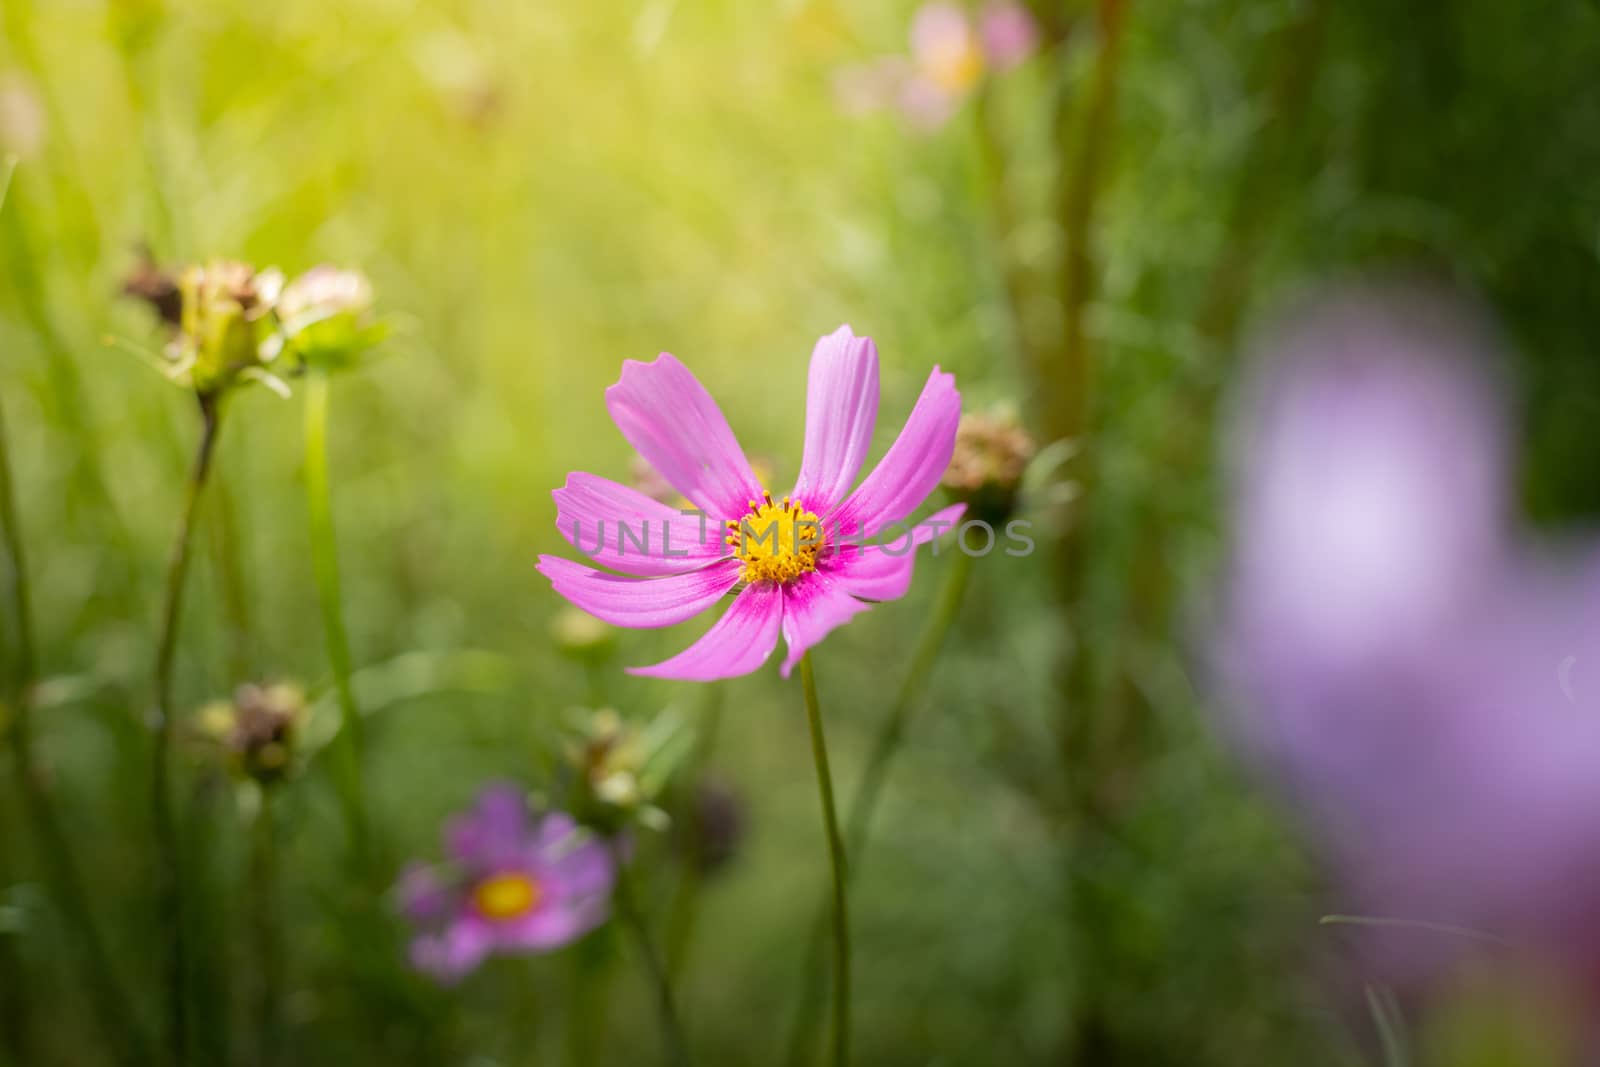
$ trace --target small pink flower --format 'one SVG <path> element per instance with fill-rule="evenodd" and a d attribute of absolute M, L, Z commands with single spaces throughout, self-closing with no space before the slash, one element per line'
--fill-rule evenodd
<path fill-rule="evenodd" d="M 1025 6 L 1014 2 L 988 4 L 979 15 L 979 30 L 985 54 L 993 71 L 1004 72 L 1013 69 L 1028 59 L 1038 48 L 1039 34 L 1037 24 Z"/>
<path fill-rule="evenodd" d="M 493 953 L 536 953 L 554 950 L 581 937 L 607 919 L 615 871 L 607 844 L 582 829 L 565 813 L 551 812 L 535 819 L 520 788 L 500 782 L 484 788 L 471 812 L 452 819 L 444 837 L 450 864 L 437 868 L 415 863 L 403 873 L 398 887 L 401 909 L 420 930 L 410 946 L 413 966 L 446 982 L 458 981 Z"/>
<path fill-rule="evenodd" d="M 615 482 L 577 471 L 554 493 L 561 535 L 594 560 L 627 576 L 611 574 L 558 557 L 542 556 L 537 567 L 567 600 L 603 620 L 624 627 L 666 627 L 696 616 L 742 585 L 729 610 L 702 638 L 674 658 L 630 673 L 704 682 L 751 673 L 771 657 L 781 633 L 789 648 L 781 670 L 785 678 L 806 651 L 876 601 L 897 599 L 910 588 L 915 548 L 958 520 L 964 506 L 948 507 L 908 532 L 903 524 L 937 486 L 951 458 L 961 411 L 953 376 L 934 368 L 900 436 L 860 486 L 850 491 L 867 456 L 878 410 L 879 377 L 876 347 L 846 326 L 817 342 L 810 365 L 805 443 L 799 478 L 790 495 L 777 502 L 759 483 L 716 402 L 681 362 L 665 352 L 651 363 L 625 362 L 620 380 L 606 392 L 607 407 L 627 441 L 702 514 L 687 514 Z"/>
<path fill-rule="evenodd" d="M 873 64 L 845 71 L 836 79 L 835 88 L 841 107 L 854 115 L 885 107 L 897 108 L 908 122 L 922 129 L 934 129 L 946 122 L 986 74 L 1005 73 L 1017 67 L 1037 50 L 1039 35 L 1036 23 L 1023 5 L 1011 1 L 986 4 L 975 21 L 963 6 L 944 0 L 935 0 L 920 7 L 913 19 L 910 31 L 910 57 L 888 57 Z"/>
<path fill-rule="evenodd" d="M 963 94 L 974 86 L 984 71 L 985 59 L 980 38 L 971 20 L 961 6 L 948 2 L 934 2 L 923 5 L 913 18 L 910 37 L 912 57 L 922 76 L 952 96 Z"/>

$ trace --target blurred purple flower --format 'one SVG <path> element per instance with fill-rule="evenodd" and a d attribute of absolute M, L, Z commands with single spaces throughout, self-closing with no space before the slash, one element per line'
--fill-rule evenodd
<path fill-rule="evenodd" d="M 943 125 L 987 73 L 1004 73 L 1018 67 L 1038 49 L 1038 27 L 1024 5 L 1012 1 L 986 4 L 975 20 L 963 6 L 944 0 L 935 0 L 918 8 L 910 28 L 910 57 L 886 57 L 868 65 L 847 69 L 836 79 L 835 87 L 841 108 L 854 115 L 893 107 L 909 123 L 925 130 Z"/>
<path fill-rule="evenodd" d="M 1463 926 L 1543 947 L 1584 969 L 1600 956 L 1600 710 L 1600 552 L 1529 547 L 1511 523 L 1509 442 L 1489 330 L 1461 309 L 1434 295 L 1366 291 L 1343 295 L 1314 306 L 1269 341 L 1235 441 L 1235 526 L 1220 662 L 1222 678 L 1242 708 L 1240 735 L 1295 800 L 1332 860 L 1345 892 L 1340 910 Z M 1370 942 L 1391 979 L 1420 978 L 1467 945 L 1444 935 L 1385 931 Z"/>
<path fill-rule="evenodd" d="M 557 811 L 534 817 L 521 790 L 513 784 L 495 783 L 482 789 L 472 810 L 449 821 L 445 833 L 446 865 L 413 864 L 403 873 L 397 887 L 402 911 L 419 929 L 409 949 L 413 966 L 447 983 L 459 980 L 492 954 L 540 953 L 569 944 L 606 920 L 615 871 L 607 843 L 580 829 L 570 816 Z"/>

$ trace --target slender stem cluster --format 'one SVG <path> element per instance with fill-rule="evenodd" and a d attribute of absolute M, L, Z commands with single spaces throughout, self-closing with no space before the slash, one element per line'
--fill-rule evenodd
<path fill-rule="evenodd" d="M 145 1035 L 131 1011 L 129 1000 L 116 977 L 115 970 L 89 904 L 89 895 L 70 842 L 58 818 L 45 779 L 35 762 L 32 744 L 31 708 L 38 667 L 33 636 L 31 594 L 5 424 L 0 417 L 0 536 L 5 554 L 8 600 L 17 641 L 5 687 L 0 692 L 0 705 L 10 713 L 5 724 L 24 810 L 28 815 L 54 898 L 65 915 L 84 983 L 100 1025 L 110 1043 L 120 1050 L 119 1061 L 134 1067 L 153 1062 Z"/>

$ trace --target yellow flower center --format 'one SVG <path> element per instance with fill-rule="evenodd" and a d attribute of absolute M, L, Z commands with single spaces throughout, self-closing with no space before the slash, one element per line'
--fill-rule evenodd
<path fill-rule="evenodd" d="M 542 894 L 539 885 L 528 876 L 518 873 L 506 873 L 490 877 L 477 885 L 472 894 L 473 905 L 478 913 L 491 920 L 502 921 L 518 918 L 528 913 L 538 904 Z"/>
<path fill-rule="evenodd" d="M 924 56 L 922 64 L 926 77 L 946 93 L 957 95 L 965 93 L 975 85 L 984 72 L 984 57 L 976 39 L 970 34 L 964 34 L 961 38 L 943 43 Z"/>
<path fill-rule="evenodd" d="M 763 502 L 748 501 L 750 513 L 737 520 L 729 520 L 727 542 L 744 563 L 742 578 L 745 583 L 766 582 L 786 583 L 816 569 L 816 562 L 823 545 L 823 526 L 817 515 L 786 498 L 776 505 L 770 493 L 763 493 Z"/>

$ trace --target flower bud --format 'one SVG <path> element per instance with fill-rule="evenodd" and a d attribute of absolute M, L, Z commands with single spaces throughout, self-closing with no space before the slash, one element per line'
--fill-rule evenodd
<path fill-rule="evenodd" d="M 278 782 L 288 774 L 295 751 L 298 734 L 306 716 L 307 708 L 303 691 L 297 686 L 286 684 L 261 685 L 248 684 L 238 687 L 232 700 L 213 703 L 200 712 L 201 731 L 221 746 L 233 771 L 264 786 Z"/>
<path fill-rule="evenodd" d="M 247 371 L 260 370 L 265 363 L 260 346 L 265 333 L 264 320 L 274 305 L 282 286 L 282 277 L 275 269 L 259 273 L 242 262 L 216 261 L 204 266 L 192 265 L 181 273 L 178 283 L 181 308 L 179 333 L 170 350 L 175 362 L 174 377 L 190 386 L 202 398 L 214 397 L 236 384 Z"/>
<path fill-rule="evenodd" d="M 375 298 L 370 281 L 361 273 L 324 264 L 307 271 L 285 287 L 276 310 L 286 349 L 300 365 L 334 369 L 351 366 L 363 352 L 381 340 L 386 330 L 371 319 Z"/>
<path fill-rule="evenodd" d="M 678 717 L 668 711 L 642 726 L 626 720 L 613 709 L 605 708 L 580 713 L 574 724 L 574 733 L 565 750 L 566 762 L 576 774 L 572 810 L 581 822 L 609 835 L 633 821 L 650 827 L 666 822 L 665 814 L 654 805 L 686 749 L 689 737 Z"/>
<path fill-rule="evenodd" d="M 640 742 L 639 732 L 613 709 L 604 708 L 593 711 L 580 726 L 579 735 L 567 744 L 567 761 L 579 773 L 580 815 L 591 815 L 609 808 L 616 814 L 628 815 L 646 800 L 638 776 L 647 755 Z"/>
<path fill-rule="evenodd" d="M 990 522 L 1003 522 L 1015 512 L 1021 483 L 1029 462 L 1036 452 L 1036 445 L 1011 412 L 997 409 L 984 413 L 965 414 L 961 418 L 951 461 L 942 482 L 953 498 L 968 503 L 970 517 Z"/>
<path fill-rule="evenodd" d="M 557 646 L 563 653 L 580 662 L 599 663 L 608 658 L 615 645 L 615 633 L 612 627 L 591 615 L 574 607 L 564 606 L 556 615 L 551 624 L 550 630 Z"/>
<path fill-rule="evenodd" d="M 685 800 L 686 809 L 675 822 L 673 844 L 683 859 L 702 875 L 712 874 L 722 869 L 736 856 L 743 839 L 746 819 L 745 806 L 736 792 L 724 782 L 714 777 L 707 777 L 694 784 Z"/>

